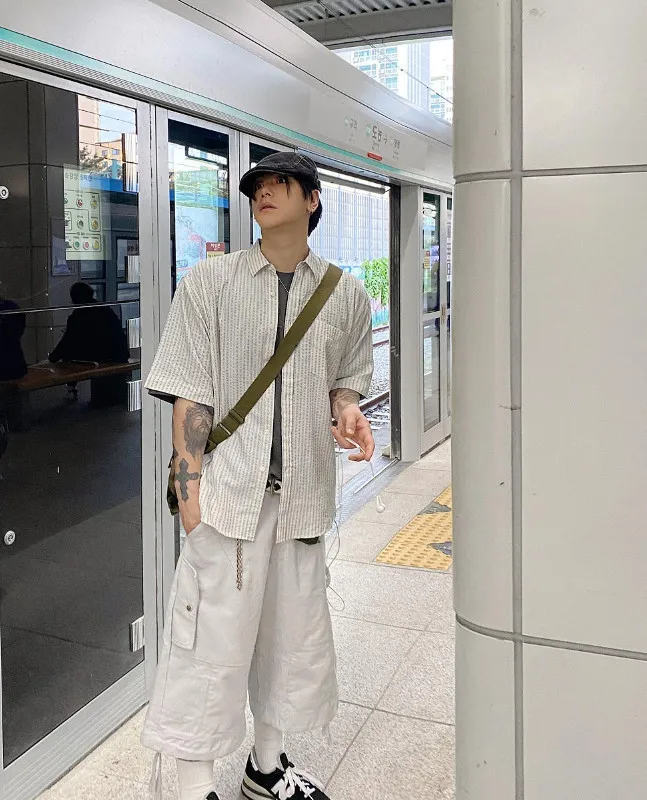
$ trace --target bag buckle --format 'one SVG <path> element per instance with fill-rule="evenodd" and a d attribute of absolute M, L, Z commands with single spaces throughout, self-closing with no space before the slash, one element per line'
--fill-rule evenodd
<path fill-rule="evenodd" d="M 232 409 L 217 425 L 226 435 L 228 437 L 232 436 L 235 431 L 243 424 L 245 420 L 243 416 L 238 413 L 235 409 Z"/>
<path fill-rule="evenodd" d="M 221 420 L 217 425 L 216 427 L 221 428 L 226 434 L 228 439 L 234 433 L 228 429 Z"/>

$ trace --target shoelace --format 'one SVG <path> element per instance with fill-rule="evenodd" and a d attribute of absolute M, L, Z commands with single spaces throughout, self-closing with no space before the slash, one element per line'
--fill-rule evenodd
<path fill-rule="evenodd" d="M 298 788 L 304 798 L 312 798 L 317 789 L 322 789 L 314 778 L 304 771 L 297 770 L 291 764 L 286 767 L 283 777 L 271 791 L 278 792 L 279 797 L 278 800 L 291 800 L 295 795 Z"/>

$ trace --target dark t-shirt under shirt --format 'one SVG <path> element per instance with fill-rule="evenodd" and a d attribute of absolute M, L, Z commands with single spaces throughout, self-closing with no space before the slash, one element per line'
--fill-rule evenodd
<path fill-rule="evenodd" d="M 275 383 L 273 435 L 269 473 L 270 476 L 278 480 L 282 480 L 282 422 L 281 409 L 282 387 L 282 372 Z M 280 284 L 278 288 L 278 322 L 275 349 L 278 347 L 284 336 L 288 294 L 295 273 L 277 273 Z"/>

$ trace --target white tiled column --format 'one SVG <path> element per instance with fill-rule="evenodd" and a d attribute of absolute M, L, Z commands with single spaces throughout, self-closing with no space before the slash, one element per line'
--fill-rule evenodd
<path fill-rule="evenodd" d="M 453 443 L 457 636 L 457 796 L 459 800 L 633 800 L 644 795 L 647 780 L 647 329 L 647 6 L 629 0 L 454 0 L 456 157 L 454 303 L 461 310 L 455 321 Z"/>

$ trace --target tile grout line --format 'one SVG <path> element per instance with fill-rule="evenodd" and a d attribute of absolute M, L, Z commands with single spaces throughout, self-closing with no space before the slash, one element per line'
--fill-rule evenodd
<path fill-rule="evenodd" d="M 455 730 L 455 723 L 450 723 L 437 720 L 431 720 L 426 718 L 396 713 L 378 708 L 373 709 L 367 706 L 361 704 L 348 701 L 340 701 L 345 704 L 366 710 L 370 712 L 367 718 L 358 730 L 356 734 L 340 758 L 338 763 L 327 784 L 327 787 L 331 785 L 339 770 L 342 764 L 359 738 L 361 734 L 372 718 L 379 714 L 397 718 L 398 719 L 409 720 L 417 722 L 423 722 Z"/>
<path fill-rule="evenodd" d="M 372 708 L 356 702 L 345 700 L 340 700 L 341 703 L 372 712 L 379 713 L 403 719 L 410 719 L 415 721 L 428 722 L 432 724 L 439 725 L 451 728 L 455 728 L 455 723 L 432 719 L 420 716 L 400 713 L 378 707 Z"/>
<path fill-rule="evenodd" d="M 418 722 L 426 722 L 435 725 L 439 725 L 448 728 L 455 729 L 455 723 L 432 719 L 416 715 L 403 714 L 384 709 L 379 707 L 373 710 L 377 713 L 383 714 L 401 719 L 417 721 Z"/>
<path fill-rule="evenodd" d="M 420 633 L 400 662 L 387 686 L 375 706 L 374 711 L 390 714 L 397 717 L 422 720 L 455 727 L 455 724 L 441 722 L 434 720 L 427 720 L 423 717 L 418 717 L 414 715 L 401 714 L 381 709 L 380 705 L 384 699 L 403 666 L 405 662 L 409 657 L 414 649 L 420 642 L 426 634 L 431 632 L 427 630 Z M 441 634 L 451 638 L 453 634 Z"/>
<path fill-rule="evenodd" d="M 345 619 L 353 621 L 395 630 L 399 630 L 422 634 L 427 633 L 431 633 L 439 635 L 451 636 L 453 634 L 448 631 L 435 630 L 427 628 L 417 628 L 405 627 L 386 623 L 378 622 L 357 617 L 346 616 L 337 612 L 336 614 L 330 616 L 334 619 Z"/>
<path fill-rule="evenodd" d="M 374 709 L 374 711 L 378 710 L 380 704 L 391 687 L 396 677 L 402 666 L 411 654 L 414 648 L 422 638 L 425 632 L 423 630 L 415 639 L 407 651 L 402 657 L 397 666 L 392 676 L 378 700 Z"/>
<path fill-rule="evenodd" d="M 360 707 L 370 711 L 365 721 L 360 727 L 340 758 L 327 784 L 328 787 L 332 783 L 338 772 L 342 764 L 348 755 L 352 747 L 354 746 L 365 727 L 376 712 L 364 706 L 360 706 Z"/>

